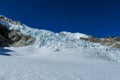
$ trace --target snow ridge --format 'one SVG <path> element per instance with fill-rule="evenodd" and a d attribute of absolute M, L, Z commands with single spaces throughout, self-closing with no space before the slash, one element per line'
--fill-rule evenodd
<path fill-rule="evenodd" d="M 1 24 L 8 26 L 10 30 L 13 29 L 17 30 L 26 35 L 28 35 L 32 36 L 36 38 L 36 41 L 34 45 L 35 46 L 40 48 L 43 47 L 55 49 L 60 48 L 68 48 L 77 47 L 81 45 L 84 41 L 80 40 L 80 37 L 86 37 L 84 38 L 88 37 L 87 35 L 79 33 L 73 33 L 67 32 L 63 31 L 65 32 L 56 33 L 52 32 L 52 31 L 40 29 L 41 30 L 31 28 L 25 25 L 20 23 L 21 22 L 17 23 L 15 22 L 10 19 L 9 21 L 9 19 L 5 17 L 5 19 L 1 20 L 0 21 Z"/>

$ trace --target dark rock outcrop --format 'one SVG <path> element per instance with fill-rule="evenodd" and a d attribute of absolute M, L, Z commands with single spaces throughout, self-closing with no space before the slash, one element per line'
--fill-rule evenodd
<path fill-rule="evenodd" d="M 11 32 L 7 27 L 0 24 L 0 46 L 9 46 L 7 45 L 12 44 L 12 42 L 9 37 L 8 34 Z"/>
<path fill-rule="evenodd" d="M 25 46 L 34 44 L 35 40 L 36 39 L 30 36 L 24 35 L 20 32 L 15 30 L 9 30 L 8 27 L 1 24 L 0 25 L 0 47 L 9 46 Z"/>

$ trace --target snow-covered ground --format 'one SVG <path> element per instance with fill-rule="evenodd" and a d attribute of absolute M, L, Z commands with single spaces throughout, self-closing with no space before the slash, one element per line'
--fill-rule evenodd
<path fill-rule="evenodd" d="M 107 60 L 104 59 L 99 56 L 99 54 L 97 54 L 95 50 L 89 49 L 85 49 L 85 50 L 80 48 L 78 49 L 68 49 L 56 52 L 48 49 L 47 50 L 43 48 L 38 48 L 31 46 L 27 46 L 29 47 L 24 47 L 14 48 L 16 47 L 2 48 L 0 50 L 0 80 L 120 80 L 120 65 L 119 63 Z"/>

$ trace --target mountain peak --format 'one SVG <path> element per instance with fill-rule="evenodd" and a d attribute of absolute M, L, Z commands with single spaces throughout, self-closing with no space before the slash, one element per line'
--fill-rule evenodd
<path fill-rule="evenodd" d="M 20 25 L 21 23 L 18 21 L 14 21 L 11 19 L 3 15 L 0 15 L 0 21 L 2 25 L 4 21 L 5 22 L 16 25 Z M 4 23 L 4 25 L 5 25 L 5 24 Z"/>

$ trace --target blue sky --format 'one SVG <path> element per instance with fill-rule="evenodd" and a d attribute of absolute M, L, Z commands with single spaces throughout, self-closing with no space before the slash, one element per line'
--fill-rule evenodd
<path fill-rule="evenodd" d="M 118 0 L 2 0 L 0 3 L 0 14 L 8 17 L 13 19 L 14 20 L 18 20 L 23 23 L 31 27 L 42 29 L 53 30 L 51 31 L 58 32 L 62 31 L 77 32 L 84 33 L 90 35 L 92 35 L 98 37 L 117 36 L 119 36 L 120 34 L 120 1 Z"/>

